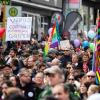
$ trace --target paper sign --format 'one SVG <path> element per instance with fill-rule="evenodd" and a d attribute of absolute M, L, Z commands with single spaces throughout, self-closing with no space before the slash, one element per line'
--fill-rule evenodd
<path fill-rule="evenodd" d="M 6 37 L 6 41 L 23 41 L 24 40 L 25 41 L 30 40 L 31 32 L 32 21 L 32 17 L 9 17 L 7 20 L 7 24 Z"/>
<path fill-rule="evenodd" d="M 67 49 L 65 48 L 70 49 L 70 44 L 69 40 L 62 40 L 64 41 L 60 41 L 60 48 L 63 49 Z"/>

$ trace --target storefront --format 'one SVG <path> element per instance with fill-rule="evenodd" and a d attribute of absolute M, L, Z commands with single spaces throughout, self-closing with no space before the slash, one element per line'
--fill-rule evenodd
<path fill-rule="evenodd" d="M 41 33 L 43 31 L 45 33 L 47 33 L 47 31 L 50 26 L 51 17 L 54 12 L 62 12 L 62 0 L 12 0 L 11 4 L 14 5 L 22 6 L 22 14 L 23 18 L 25 16 L 32 17 L 33 21 L 32 23 L 33 25 L 33 29 L 32 27 L 33 33 L 38 32 L 36 33 L 40 32 L 41 29 Z"/>

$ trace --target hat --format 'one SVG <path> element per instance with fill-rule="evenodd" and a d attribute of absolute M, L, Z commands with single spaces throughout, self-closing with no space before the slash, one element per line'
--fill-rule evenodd
<path fill-rule="evenodd" d="M 44 74 L 48 75 L 49 74 L 56 74 L 57 73 L 62 75 L 63 73 L 61 69 L 57 66 L 53 66 L 44 70 Z"/>
<path fill-rule="evenodd" d="M 8 67 L 9 68 L 13 68 L 8 64 L 6 64 L 2 67 L 4 68 Z"/>
<path fill-rule="evenodd" d="M 48 54 L 58 54 L 58 50 L 51 48 L 50 48 L 48 52 Z"/>

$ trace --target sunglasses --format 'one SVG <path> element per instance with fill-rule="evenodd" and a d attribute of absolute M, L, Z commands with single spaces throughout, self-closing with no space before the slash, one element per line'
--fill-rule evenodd
<path fill-rule="evenodd" d="M 95 76 L 90 75 L 86 76 L 89 77 L 94 78 Z"/>
<path fill-rule="evenodd" d="M 70 80 L 74 81 L 74 79 L 67 79 Z"/>
<path fill-rule="evenodd" d="M 67 69 L 71 69 L 71 67 L 67 67 Z"/>

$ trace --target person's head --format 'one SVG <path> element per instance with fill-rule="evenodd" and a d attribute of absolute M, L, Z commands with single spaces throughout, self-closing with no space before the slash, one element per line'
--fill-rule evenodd
<path fill-rule="evenodd" d="M 5 99 L 3 100 L 26 100 L 26 99 L 23 94 L 21 90 L 19 88 L 11 87 L 12 88 L 8 88 L 6 91 Z"/>
<path fill-rule="evenodd" d="M 74 84 L 75 80 L 74 76 L 73 75 L 69 75 L 68 78 L 67 82 L 70 84 Z"/>
<path fill-rule="evenodd" d="M 42 62 L 43 62 L 44 58 L 43 57 L 43 53 L 39 53 L 38 58 L 39 61 Z"/>
<path fill-rule="evenodd" d="M 23 61 L 22 61 L 24 66 L 27 66 L 28 64 L 28 58 L 24 58 Z"/>
<path fill-rule="evenodd" d="M 85 83 L 81 83 L 80 88 L 80 93 L 83 94 L 87 94 L 87 89 L 88 91 L 86 84 Z"/>
<path fill-rule="evenodd" d="M 57 58 L 60 59 L 63 57 L 64 57 L 64 55 L 63 51 L 59 50 L 58 55 L 57 53 Z"/>
<path fill-rule="evenodd" d="M 89 86 L 88 91 L 87 90 L 88 96 L 89 96 L 96 93 L 99 93 L 99 86 L 93 84 Z"/>
<path fill-rule="evenodd" d="M 52 66 L 58 65 L 59 66 L 61 64 L 59 59 L 56 58 L 52 60 L 51 65 Z"/>
<path fill-rule="evenodd" d="M 11 57 L 15 57 L 17 53 L 17 49 L 11 48 L 9 54 Z"/>
<path fill-rule="evenodd" d="M 83 53 L 82 60 L 83 62 L 87 62 L 89 59 L 89 54 L 87 53 Z"/>
<path fill-rule="evenodd" d="M 38 54 L 39 54 L 38 50 L 34 50 L 32 53 L 33 61 L 39 60 L 38 59 Z"/>
<path fill-rule="evenodd" d="M 3 69 L 3 75 L 6 76 L 10 76 L 10 75 L 12 72 L 12 67 L 10 65 L 6 64 Z"/>
<path fill-rule="evenodd" d="M 45 70 L 46 66 L 43 62 L 38 64 L 37 65 L 37 71 L 39 72 L 43 72 Z"/>
<path fill-rule="evenodd" d="M 74 67 L 71 62 L 68 62 L 66 66 L 67 71 L 71 74 L 74 74 L 74 68 L 73 70 Z"/>
<path fill-rule="evenodd" d="M 1 84 L 2 92 L 3 93 L 5 94 L 7 90 L 9 87 L 13 87 L 13 85 L 11 81 L 7 80 L 6 80 Z"/>
<path fill-rule="evenodd" d="M 30 83 L 31 79 L 31 75 L 29 71 L 27 70 L 21 70 L 19 73 L 19 77 L 20 83 L 25 84 L 26 84 Z"/>
<path fill-rule="evenodd" d="M 10 79 L 9 79 L 12 83 L 15 88 L 17 84 L 17 81 L 16 76 L 12 75 L 14 76 L 10 76 Z"/>
<path fill-rule="evenodd" d="M 95 83 L 96 76 L 95 72 L 91 71 L 89 71 L 86 75 L 86 80 L 87 82 L 93 84 L 91 83 Z"/>
<path fill-rule="evenodd" d="M 34 81 L 37 85 L 38 86 L 42 86 L 43 85 L 44 77 L 43 73 L 42 72 L 38 72 L 35 76 Z"/>
<path fill-rule="evenodd" d="M 30 56 L 28 59 L 28 66 L 29 68 L 33 68 L 34 64 L 33 56 Z"/>
<path fill-rule="evenodd" d="M 45 75 L 49 76 L 48 77 L 49 85 L 54 86 L 59 83 L 62 83 L 64 80 L 64 75 L 61 69 L 57 66 L 53 66 L 50 68 L 48 68 L 44 70 Z"/>
<path fill-rule="evenodd" d="M 52 92 L 52 93 L 56 99 L 57 98 L 59 100 L 70 100 L 70 94 L 69 89 L 66 85 L 62 83 L 63 84 L 57 84 L 57 85 L 53 87 Z"/>
<path fill-rule="evenodd" d="M 68 48 L 67 47 L 64 51 L 63 49 L 64 55 L 69 56 L 70 56 L 70 49 Z"/>
<path fill-rule="evenodd" d="M 77 63 L 78 61 L 78 55 L 76 54 L 72 54 L 72 63 Z"/>
<path fill-rule="evenodd" d="M 58 51 L 55 49 L 51 48 L 50 50 L 49 48 L 48 55 L 49 57 L 53 59 L 57 57 L 57 55 Z"/>
<path fill-rule="evenodd" d="M 90 96 L 89 97 L 87 100 L 100 100 L 100 93 L 96 93 Z"/>
<path fill-rule="evenodd" d="M 24 95 L 14 94 L 12 95 L 11 95 L 8 97 L 3 100 L 27 100 L 25 96 Z"/>

